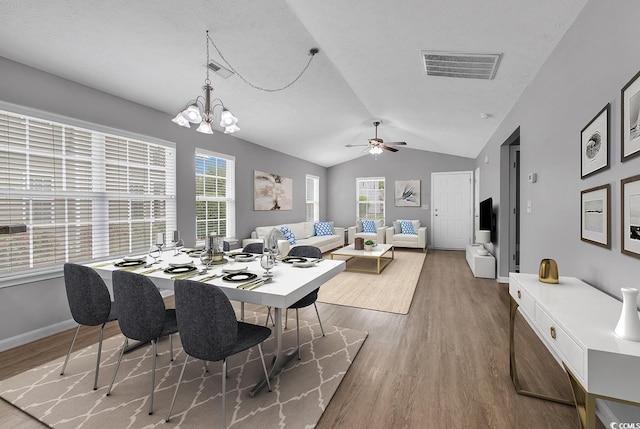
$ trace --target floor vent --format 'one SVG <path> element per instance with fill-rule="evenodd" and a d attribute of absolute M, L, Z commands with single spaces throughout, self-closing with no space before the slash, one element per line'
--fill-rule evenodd
<path fill-rule="evenodd" d="M 428 51 L 422 51 L 425 70 L 428 76 L 435 76 L 490 80 L 494 78 L 501 58 L 501 54 L 481 54 L 454 52 Z"/>
<path fill-rule="evenodd" d="M 232 71 L 211 60 L 210 60 L 208 64 L 208 68 L 215 73 L 222 77 L 226 79 L 227 78 L 234 74 Z"/>

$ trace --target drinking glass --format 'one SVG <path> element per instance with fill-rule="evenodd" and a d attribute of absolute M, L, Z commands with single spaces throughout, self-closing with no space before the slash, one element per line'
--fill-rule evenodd
<path fill-rule="evenodd" d="M 275 265 L 275 258 L 273 254 L 269 251 L 265 250 L 262 256 L 260 261 L 261 267 L 265 269 L 265 277 L 271 277 L 272 275 L 270 271 Z"/>
<path fill-rule="evenodd" d="M 148 255 L 149 257 L 153 259 L 152 265 L 153 264 L 159 263 L 161 255 L 162 251 L 161 247 L 157 245 L 153 245 L 149 248 Z"/>

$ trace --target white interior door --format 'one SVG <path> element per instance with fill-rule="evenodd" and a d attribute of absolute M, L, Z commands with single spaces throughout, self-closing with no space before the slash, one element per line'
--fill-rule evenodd
<path fill-rule="evenodd" d="M 466 245 L 472 243 L 473 231 L 472 189 L 473 175 L 471 171 L 455 172 L 432 173 L 431 177 L 432 189 L 432 217 L 431 221 L 433 245 L 435 249 L 465 249 Z"/>

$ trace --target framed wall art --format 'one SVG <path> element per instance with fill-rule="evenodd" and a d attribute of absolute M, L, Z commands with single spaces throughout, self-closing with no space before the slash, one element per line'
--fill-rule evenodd
<path fill-rule="evenodd" d="M 589 176 L 609 167 L 609 127 L 610 105 L 609 103 L 581 130 L 581 179 Z"/>
<path fill-rule="evenodd" d="M 254 210 L 258 211 L 277 210 L 292 210 L 293 193 L 292 192 L 292 179 L 281 176 L 277 174 L 254 170 Z"/>
<path fill-rule="evenodd" d="M 606 184 L 601 186 L 585 190 L 581 192 L 581 240 L 604 247 L 610 248 L 610 193 L 610 185 Z"/>
<path fill-rule="evenodd" d="M 621 180 L 621 209 L 621 241 L 622 243 L 621 252 L 628 255 L 640 258 L 640 175 L 637 175 Z"/>
<path fill-rule="evenodd" d="M 420 207 L 420 180 L 400 180 L 395 182 L 395 207 Z"/>
<path fill-rule="evenodd" d="M 621 132 L 622 140 L 621 161 L 623 162 L 640 154 L 640 71 L 621 89 Z"/>

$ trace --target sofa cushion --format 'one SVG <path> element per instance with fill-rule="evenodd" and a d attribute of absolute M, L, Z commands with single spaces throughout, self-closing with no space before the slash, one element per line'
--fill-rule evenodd
<path fill-rule="evenodd" d="M 410 221 L 406 220 L 402 220 L 400 223 L 401 233 L 404 234 L 410 234 L 414 235 L 418 233 L 414 230 L 413 223 Z"/>
<path fill-rule="evenodd" d="M 291 245 L 295 245 L 296 243 L 296 236 L 294 232 L 286 226 L 282 226 L 280 229 L 283 234 L 287 240 Z"/>
<path fill-rule="evenodd" d="M 364 220 L 362 221 L 363 231 L 361 232 L 368 233 L 376 233 L 377 231 L 376 224 L 374 220 Z"/>
<path fill-rule="evenodd" d="M 331 222 L 317 222 L 314 224 L 314 228 L 315 236 L 322 236 L 333 235 L 333 226 Z"/>

